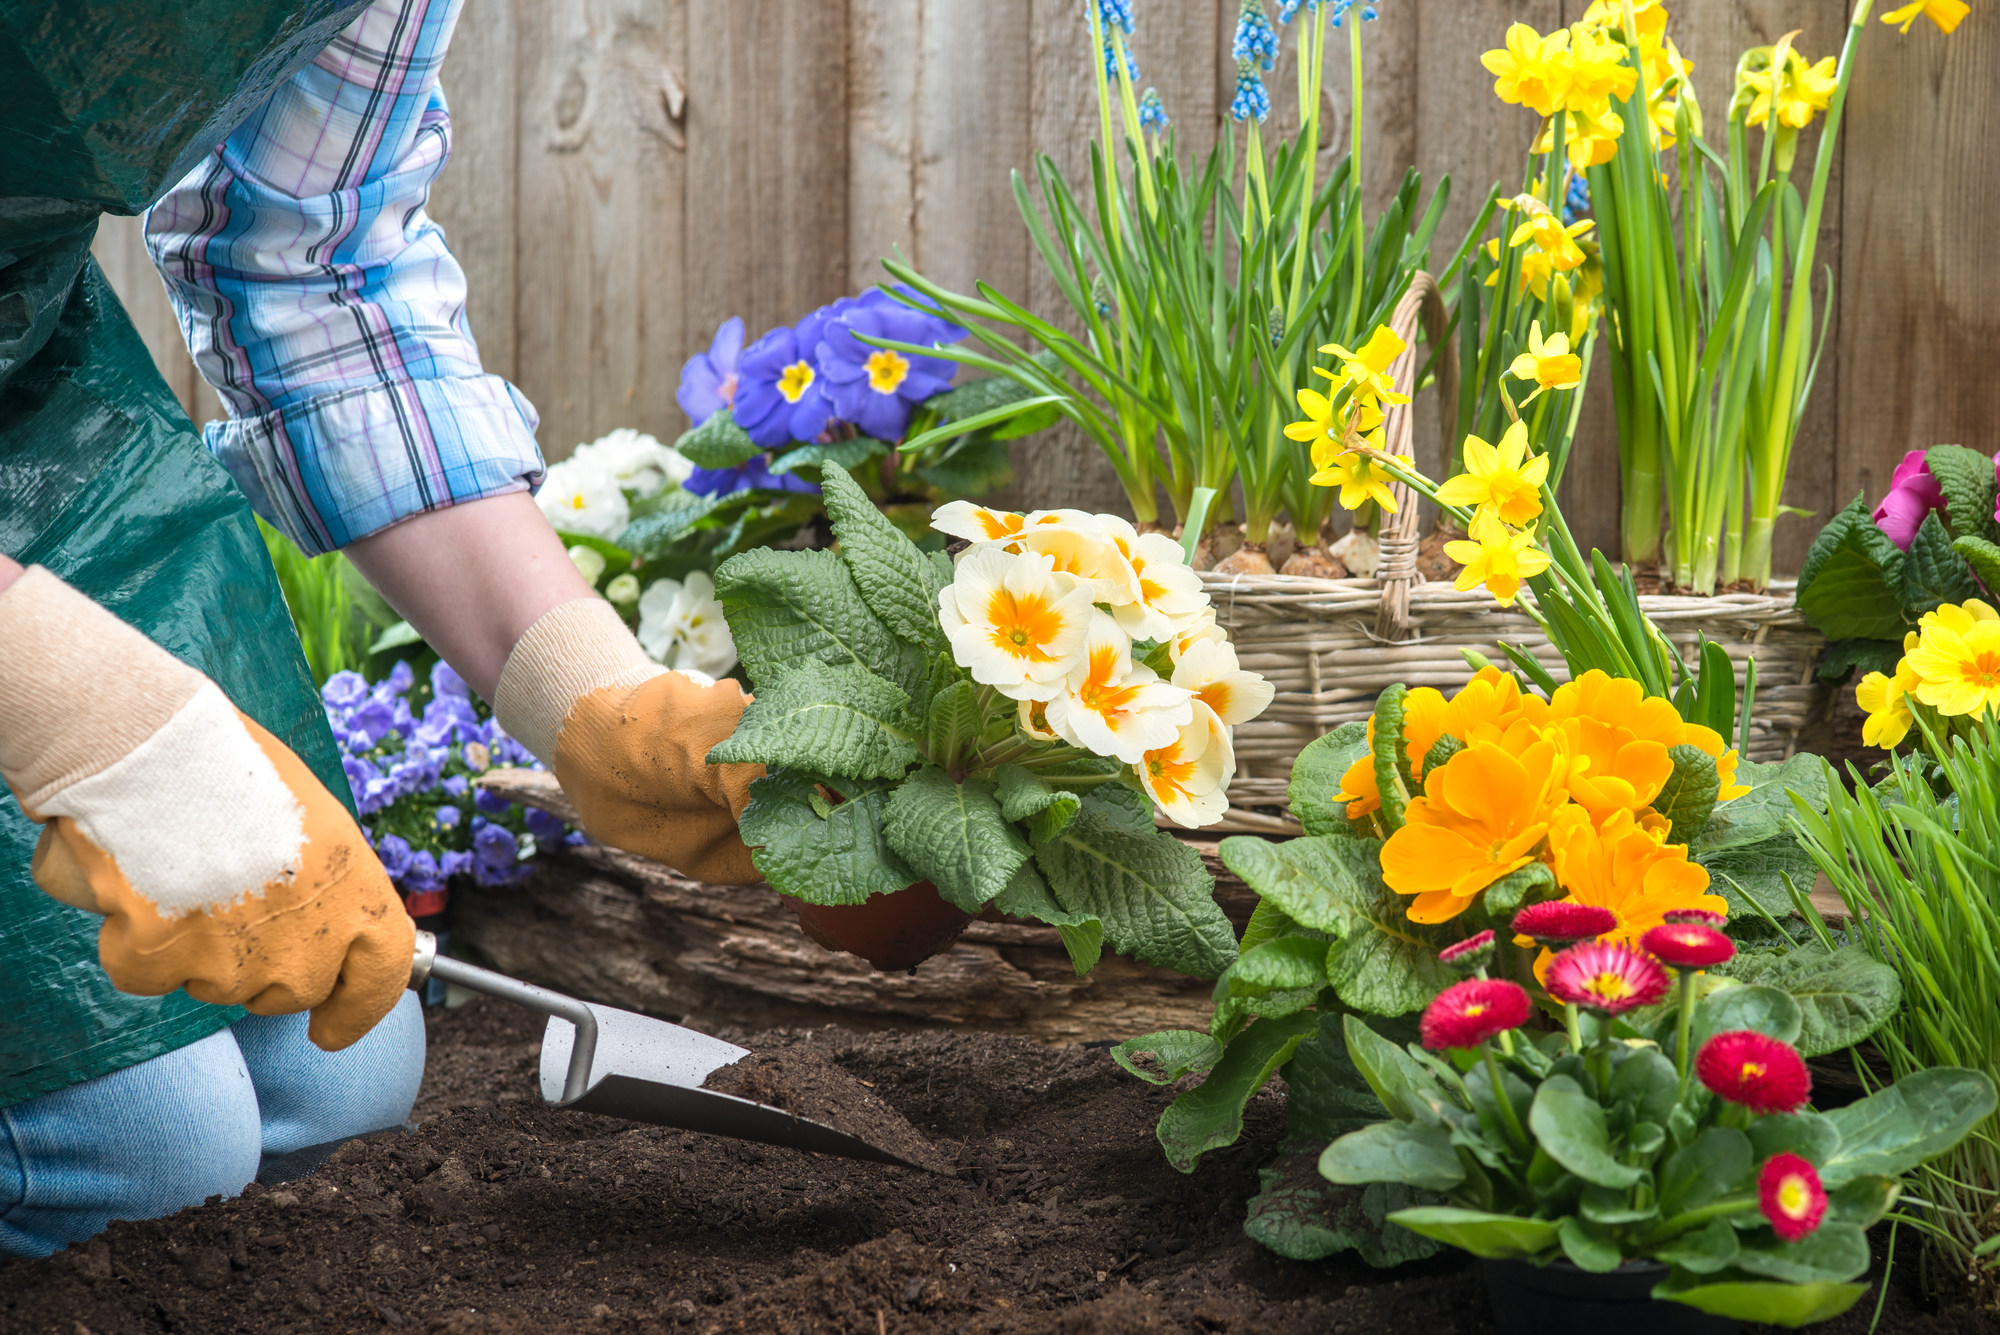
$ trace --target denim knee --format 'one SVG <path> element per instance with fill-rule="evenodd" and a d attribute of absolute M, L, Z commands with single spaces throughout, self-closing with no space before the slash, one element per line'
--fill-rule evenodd
<path fill-rule="evenodd" d="M 257 1094 L 237 1042 L 225 1029 L 185 1047 L 128 1068 L 0 1110 L 0 1254 L 38 1258 L 101 1231 L 111 1220 L 157 1218 L 216 1194 L 234 1195 L 256 1176 L 263 1142 Z"/>
<path fill-rule="evenodd" d="M 280 1155 L 401 1124 L 408 1119 L 421 1083 L 427 1043 L 418 995 L 406 991 L 396 1007 L 370 1032 L 348 1048 L 332 1053 L 320 1051 L 307 1037 L 308 1016 L 246 1017 L 231 1027 L 255 1089 L 262 1120 L 262 1149 L 266 1155 Z"/>

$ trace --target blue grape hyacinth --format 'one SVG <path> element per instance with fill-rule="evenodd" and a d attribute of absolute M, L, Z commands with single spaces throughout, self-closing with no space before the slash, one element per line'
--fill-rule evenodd
<path fill-rule="evenodd" d="M 1172 124 L 1156 87 L 1147 87 L 1139 103 L 1138 117 L 1141 129 L 1156 134 L 1162 134 Z"/>
<path fill-rule="evenodd" d="M 1271 108 L 1270 97 L 1258 73 L 1255 61 L 1247 57 L 1238 59 L 1236 88 L 1230 104 L 1230 115 L 1238 122 L 1252 119 L 1261 124 L 1269 115 Z"/>
<path fill-rule="evenodd" d="M 1247 59 L 1254 60 L 1266 71 L 1274 69 L 1279 51 L 1279 38 L 1264 9 L 1263 0 L 1241 0 L 1238 19 L 1231 46 L 1231 55 L 1239 61 Z"/>

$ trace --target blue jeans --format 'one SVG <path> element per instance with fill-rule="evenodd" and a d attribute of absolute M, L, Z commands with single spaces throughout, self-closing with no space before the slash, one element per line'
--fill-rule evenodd
<path fill-rule="evenodd" d="M 413 1108 L 424 1066 L 425 1034 L 418 996 L 410 991 L 371 1033 L 341 1052 L 324 1053 L 307 1039 L 307 1016 L 247 1017 L 188 1046 L 124 1069 L 0 1110 L 0 1254 L 38 1258 L 100 1232 L 111 1220 L 161 1217 L 215 1194 L 234 1195 L 256 1177 L 261 1159 L 401 1124 Z"/>

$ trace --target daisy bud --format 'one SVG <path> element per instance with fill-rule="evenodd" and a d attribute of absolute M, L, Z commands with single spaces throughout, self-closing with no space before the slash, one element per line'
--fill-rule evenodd
<path fill-rule="evenodd" d="M 1545 980 L 1548 992 L 1558 1000 L 1615 1016 L 1662 1000 L 1668 989 L 1668 978 L 1657 960 L 1622 943 L 1588 942 L 1560 952 L 1550 962 Z"/>
<path fill-rule="evenodd" d="M 1680 909 L 1669 911 L 1663 915 L 1663 920 L 1670 924 L 1681 924 L 1690 923 L 1703 925 L 1719 930 L 1727 926 L 1727 914 L 1701 909 Z"/>
<path fill-rule="evenodd" d="M 1447 947 L 1439 953 L 1439 960 L 1462 974 L 1471 975 L 1485 968 L 1495 954 L 1496 944 L 1494 931 L 1486 930 L 1472 937 Z"/>
<path fill-rule="evenodd" d="M 1509 980 L 1467 979 L 1445 989 L 1427 1006 L 1420 1023 L 1420 1038 L 1427 1049 L 1474 1048 L 1503 1032 L 1520 1027 L 1530 1016 L 1531 1002 L 1526 990 Z"/>
<path fill-rule="evenodd" d="M 1811 1092 L 1811 1078 L 1803 1058 L 1791 1045 L 1754 1031 L 1740 1030 L 1716 1034 L 1701 1049 L 1696 1058 L 1696 1074 L 1703 1084 L 1720 1098 L 1760 1114 L 1792 1112 L 1806 1102 Z"/>
<path fill-rule="evenodd" d="M 1726 962 L 1736 953 L 1734 945 L 1728 937 L 1713 927 L 1698 923 L 1669 923 L 1650 929 L 1642 935 L 1639 945 L 1669 967 L 1679 970 L 1702 970 Z"/>
<path fill-rule="evenodd" d="M 1608 908 L 1565 901 L 1549 901 L 1527 906 L 1516 913 L 1512 925 L 1516 934 L 1533 938 L 1544 949 L 1557 950 L 1581 941 L 1592 940 L 1616 929 L 1618 919 Z"/>
<path fill-rule="evenodd" d="M 1824 1219 L 1828 1206 L 1828 1198 L 1815 1168 L 1809 1161 L 1793 1153 L 1783 1152 L 1773 1156 L 1760 1170 L 1758 1183 L 1761 1210 L 1779 1238 L 1786 1242 L 1797 1242 L 1814 1232 Z"/>

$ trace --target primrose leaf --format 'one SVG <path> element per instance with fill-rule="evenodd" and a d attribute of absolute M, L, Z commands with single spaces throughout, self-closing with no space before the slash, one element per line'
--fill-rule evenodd
<path fill-rule="evenodd" d="M 1072 792 L 1051 788 L 1034 773 L 1020 765 L 1001 765 L 995 772 L 996 794 L 1007 820 L 1028 823 L 1032 837 L 1038 843 L 1046 843 L 1059 837 L 1075 817 L 1081 806 L 1081 799 Z"/>
<path fill-rule="evenodd" d="M 757 869 L 776 890 L 811 903 L 833 905 L 861 903 L 872 895 L 897 893 L 919 879 L 883 840 L 881 822 L 887 793 L 879 789 L 863 792 L 820 815 L 816 807 L 816 781 L 813 775 L 792 769 L 777 769 L 750 784 L 750 801 L 742 813 L 740 830 Z"/>
<path fill-rule="evenodd" d="M 1333 796 L 1341 791 L 1341 780 L 1351 763 L 1368 753 L 1367 724 L 1363 719 L 1343 724 L 1307 745 L 1295 761 L 1288 785 L 1288 799 L 1291 812 L 1301 822 L 1307 835 L 1350 834 L 1354 830 L 1345 813 L 1345 803 L 1336 803 Z"/>
<path fill-rule="evenodd" d="M 1322 1013 L 1316 1030 L 1303 1041 L 1284 1072 L 1288 1090 L 1286 1113 L 1288 1133 L 1324 1142 L 1388 1117 L 1388 1111 L 1348 1054 L 1340 1016 Z M 1415 1038 L 1417 1030 L 1411 1020 L 1375 1020 L 1375 1025 L 1390 1034 L 1390 1045 Z"/>
<path fill-rule="evenodd" d="M 1830 643 L 1823 652 L 1815 670 L 1817 676 L 1821 681 L 1840 682 L 1857 669 L 1863 674 L 1876 671 L 1891 675 L 1895 672 L 1903 655 L 1901 642 L 1875 639 L 1846 639 Z M 2000 548 L 1995 548 L 1995 555 L 2000 557 Z M 1996 573 L 2000 573 L 2000 566 L 1996 566 Z"/>
<path fill-rule="evenodd" d="M 884 833 L 890 845 L 921 878 L 932 881 L 942 896 L 967 913 L 976 913 L 990 900 L 1002 892 L 1031 855 L 1027 843 L 1003 815 L 989 782 L 969 778 L 958 784 L 934 764 L 916 771 L 889 796 L 883 818 Z"/>
<path fill-rule="evenodd" d="M 2000 537 L 1995 531 L 1996 487 L 1995 464 L 1990 456 L 1959 445 L 1938 445 L 1925 452 L 1926 469 L 1937 481 L 1945 501 L 1945 513 L 1952 537 L 1978 536 L 1990 538 Z"/>
<path fill-rule="evenodd" d="M 1176 1098 L 1161 1116 L 1156 1132 L 1170 1163 L 1182 1172 L 1192 1172 L 1205 1152 L 1234 1143 L 1242 1134 L 1244 1109 L 1251 1098 L 1290 1057 L 1318 1020 L 1315 1014 L 1298 1014 L 1289 1017 L 1259 1020 L 1231 1042 L 1202 1085 Z"/>
<path fill-rule="evenodd" d="M 1795 793 L 1821 812 L 1827 808 L 1828 765 L 1817 754 L 1801 753 L 1776 766 L 1744 761 L 1737 767 L 1736 782 L 1751 789 L 1741 796 L 1718 803 L 1708 823 L 1690 843 L 1690 856 L 1705 863 L 1709 854 L 1761 843 L 1787 832 L 1795 813 L 1790 794 Z"/>
<path fill-rule="evenodd" d="M 1436 1201 L 1438 1197 L 1395 1184 L 1338 1187 L 1326 1181 L 1317 1171 L 1317 1153 L 1294 1153 L 1259 1171 L 1260 1192 L 1249 1201 L 1244 1229 L 1248 1236 L 1288 1260 L 1315 1261 L 1351 1248 L 1373 1267 L 1384 1268 L 1436 1254 L 1443 1245 L 1389 1222 L 1390 1213 Z"/>
<path fill-rule="evenodd" d="M 1086 977 L 1101 959 L 1104 932 L 1102 922 L 1087 914 L 1071 913 L 1060 905 L 1031 860 L 1022 864 L 1006 887 L 992 902 L 1004 914 L 1035 919 L 1055 927 L 1070 957 L 1076 977 Z"/>
<path fill-rule="evenodd" d="M 1373 751 L 1374 772 L 1381 803 L 1380 814 L 1384 829 L 1393 832 L 1402 826 L 1409 787 L 1413 785 L 1411 765 L 1404 728 L 1404 704 L 1408 693 L 1406 686 L 1398 682 L 1385 689 L 1378 698 L 1374 713 L 1375 721 Z"/>
<path fill-rule="evenodd" d="M 710 416 L 705 422 L 680 436 L 675 447 L 685 458 L 699 467 L 718 470 L 738 467 L 762 452 L 742 427 L 735 422 L 732 409 L 725 408 Z"/>
<path fill-rule="evenodd" d="M 1620 1163 L 1611 1149 L 1603 1108 L 1568 1075 L 1552 1075 L 1538 1088 L 1529 1116 L 1529 1128 L 1542 1149 L 1558 1164 L 1585 1181 L 1612 1188 L 1629 1188 L 1644 1174 L 1642 1169 Z"/>
<path fill-rule="evenodd" d="M 1695 860 L 1711 873 L 1711 891 L 1728 899 L 1731 915 L 1751 920 L 1760 916 L 1745 900 L 1753 900 L 1772 916 L 1782 919 L 1793 911 L 1791 887 L 1810 888 L 1817 872 L 1810 854 L 1790 832 L 1781 832 L 1761 843 L 1699 855 Z"/>
<path fill-rule="evenodd" d="M 975 742 L 980 732 L 982 721 L 977 701 L 977 689 L 971 681 L 961 679 L 932 694 L 926 712 L 924 728 L 926 746 L 930 757 L 941 762 L 950 762 L 958 756 L 961 748 Z"/>
<path fill-rule="evenodd" d="M 1974 572 L 1989 590 L 2000 588 L 2000 546 L 1989 540 L 1975 536 L 1961 536 L 1953 542 L 1953 549 L 1968 562 Z M 1895 646 L 1900 658 L 1900 643 Z"/>
<path fill-rule="evenodd" d="M 755 763 L 860 779 L 900 777 L 922 758 L 907 738 L 915 726 L 908 714 L 908 697 L 901 689 L 854 664 L 832 667 L 809 659 L 760 692 L 746 708 L 734 733 L 707 753 L 709 764 Z"/>
<path fill-rule="evenodd" d="M 938 596 L 949 581 L 916 545 L 879 511 L 856 483 L 836 464 L 829 462 L 823 468 L 822 488 L 831 526 L 840 544 L 840 557 L 847 565 L 868 604 L 896 636 L 931 653 L 949 652 L 949 644 L 940 625 Z"/>
<path fill-rule="evenodd" d="M 738 654 L 759 693 L 806 662 L 854 663 L 895 683 L 911 700 L 917 700 L 928 690 L 929 660 L 893 635 L 869 607 L 838 555 L 824 551 L 791 552 L 757 548 L 728 559 L 716 571 L 717 598 L 723 603 Z"/>
<path fill-rule="evenodd" d="M 976 496 L 989 494 L 1009 486 L 1014 476 L 1005 435 L 977 432 L 961 438 L 931 462 L 918 465 L 914 472 L 927 483 L 950 496 Z"/>
<path fill-rule="evenodd" d="M 1091 793 L 1061 836 L 1036 846 L 1035 859 L 1059 902 L 1070 912 L 1090 914 L 1104 924 L 1105 938 L 1119 952 L 1196 977 L 1215 978 L 1235 960 L 1236 944 L 1232 927 L 1213 897 L 1213 880 L 1196 853 L 1184 843 L 1150 826 L 1135 828 L 1128 814 L 1101 791 Z"/>
<path fill-rule="evenodd" d="M 1389 1216 L 1391 1221 L 1410 1231 L 1462 1249 L 1478 1257 L 1497 1260 L 1530 1259 L 1549 1253 L 1558 1246 L 1558 1224 L 1554 1221 L 1475 1211 L 1443 1206 L 1402 1209 Z"/>
<path fill-rule="evenodd" d="M 769 470 L 774 474 L 784 474 L 803 468 L 819 468 L 828 463 L 833 463 L 848 471 L 863 467 L 886 455 L 891 447 L 884 442 L 866 437 L 856 437 L 851 439 L 802 444 L 778 454 L 773 460 Z"/>
<path fill-rule="evenodd" d="M 1428 1191 L 1448 1191 L 1464 1180 L 1465 1171 L 1452 1146 L 1450 1131 L 1441 1124 L 1385 1121 L 1335 1139 L 1321 1154 L 1318 1171 L 1329 1180 L 1341 1184 L 1397 1183 Z M 1394 1222 L 1422 1233 L 1410 1220 L 1410 1212 L 1399 1212 Z"/>
<path fill-rule="evenodd" d="M 1824 1114 L 1841 1137 L 1838 1151 L 1818 1168 L 1824 1183 L 1831 1188 L 1865 1175 L 1897 1176 L 1952 1147 L 1993 1112 L 1997 1101 L 1993 1081 L 1982 1072 L 1945 1067 L 1917 1071 L 1857 1102 Z"/>
<path fill-rule="evenodd" d="M 1797 605 L 1810 623 L 1830 640 L 1853 638 L 1899 639 L 1906 624 L 1903 612 L 1903 553 L 1875 526 L 1864 496 L 1859 496 L 1824 528 L 1809 552 L 1798 583 Z"/>
<path fill-rule="evenodd" d="M 1204 1073 L 1212 1069 L 1223 1055 L 1223 1046 L 1207 1033 L 1189 1030 L 1168 1030 L 1145 1035 L 1125 1041 L 1111 1049 L 1112 1059 L 1126 1071 L 1155 1085 L 1171 1085 L 1187 1075 Z"/>
<path fill-rule="evenodd" d="M 1928 612 L 1945 603 L 1957 604 L 1980 595 L 1980 586 L 1965 558 L 1955 550 L 1938 513 L 1933 511 L 1925 517 L 1912 541 L 1904 562 L 1902 597 L 1907 614 L 1913 616 Z M 1993 466 L 1988 459 L 1986 469 L 1989 495 L 1993 476 Z"/>
<path fill-rule="evenodd" d="M 1653 805 L 1655 811 L 1672 822 L 1668 843 L 1686 844 L 1706 826 L 1715 807 L 1720 787 L 1719 773 L 1715 759 L 1695 746 L 1683 743 L 1668 749 L 1674 768 Z"/>
<path fill-rule="evenodd" d="M 1744 982 L 1774 987 L 1790 995 L 1801 1009 L 1802 1022 L 1796 1046 L 1807 1057 L 1824 1055 L 1863 1041 L 1900 1007 L 1902 996 L 1901 978 L 1894 967 L 1870 955 L 1864 947 L 1855 944 L 1829 952 L 1816 943 L 1781 952 L 1743 952 L 1718 971 Z"/>
<path fill-rule="evenodd" d="M 1225 975 L 1233 991 L 1268 992 L 1287 990 L 1316 989 L 1325 985 L 1328 943 L 1319 936 L 1292 935 L 1268 942 L 1242 953 Z"/>
<path fill-rule="evenodd" d="M 1533 861 L 1489 885 L 1484 893 L 1483 903 L 1486 913 L 1496 919 L 1504 920 L 1524 906 L 1562 897 L 1562 888 L 1557 885 L 1553 871 L 1545 862 Z"/>

